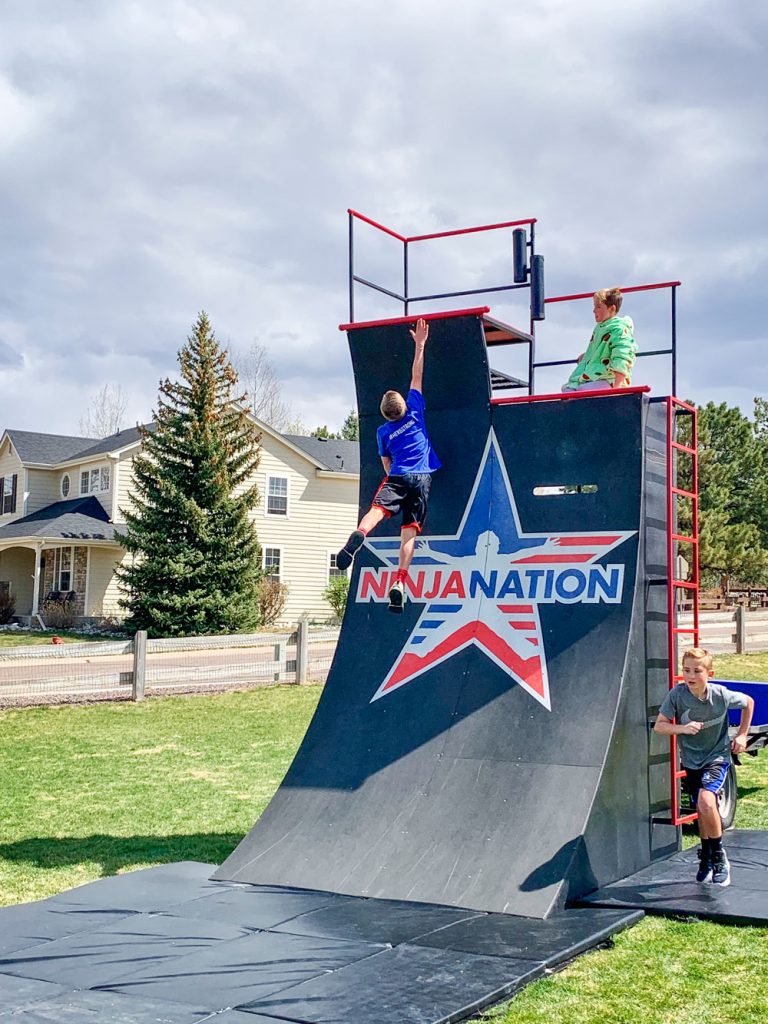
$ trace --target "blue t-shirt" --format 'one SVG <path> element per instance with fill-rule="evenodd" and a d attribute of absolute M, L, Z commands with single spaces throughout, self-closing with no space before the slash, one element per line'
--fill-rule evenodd
<path fill-rule="evenodd" d="M 387 421 L 377 429 L 377 442 L 379 455 L 392 459 L 390 475 L 403 475 L 411 473 L 431 473 L 440 468 L 441 464 L 431 445 L 426 429 L 424 417 L 425 406 L 422 394 L 413 388 L 408 392 L 406 415 L 396 422 Z"/>

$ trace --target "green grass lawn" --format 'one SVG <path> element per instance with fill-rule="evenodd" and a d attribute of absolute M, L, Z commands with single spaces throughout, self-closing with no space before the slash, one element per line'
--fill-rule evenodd
<path fill-rule="evenodd" d="M 80 634 L 63 631 L 48 630 L 44 631 L 24 631 L 0 632 L 0 649 L 4 648 L 31 645 L 51 645 L 52 637 L 58 636 L 66 643 L 78 643 L 108 640 L 112 638 L 91 634 Z"/>
<path fill-rule="evenodd" d="M 112 873 L 186 859 L 220 864 L 261 813 L 287 768 L 314 710 L 321 688 L 288 686 L 217 695 L 152 699 L 143 703 L 48 707 L 0 712 L 0 905 L 37 899 Z M 737 929 L 704 923 L 648 918 L 616 939 L 615 947 L 586 954 L 558 974 L 530 986 L 510 1002 L 485 1016 L 496 1024 L 593 1024 L 729 1024 L 768 1020 L 768 929 Z M 739 770 L 740 796 L 736 827 L 768 829 L 768 755 L 764 752 Z M 767 654 L 717 659 L 716 677 L 768 679 Z"/>

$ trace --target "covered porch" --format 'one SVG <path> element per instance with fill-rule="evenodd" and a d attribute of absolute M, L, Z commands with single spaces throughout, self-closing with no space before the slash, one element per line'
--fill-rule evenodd
<path fill-rule="evenodd" d="M 67 601 L 78 620 L 120 615 L 119 593 L 115 571 L 126 554 L 114 538 L 114 526 L 106 520 L 106 513 L 94 498 L 60 502 L 0 528 L 0 590 L 9 593 L 14 602 L 16 618 L 23 622 L 40 624 L 46 600 Z"/>

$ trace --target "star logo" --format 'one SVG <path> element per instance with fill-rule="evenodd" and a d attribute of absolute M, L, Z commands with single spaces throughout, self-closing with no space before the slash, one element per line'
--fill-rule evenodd
<path fill-rule="evenodd" d="M 539 610 L 540 603 L 620 603 L 625 565 L 596 562 L 635 534 L 636 530 L 584 533 L 529 533 L 522 531 L 510 481 L 495 435 L 492 429 L 457 534 L 418 538 L 405 590 L 411 603 L 424 603 L 424 608 L 415 627 L 371 701 L 390 694 L 473 644 L 546 708 L 551 711 L 549 683 Z M 362 568 L 355 600 L 385 602 L 398 562 L 399 540 L 392 538 L 367 538 L 365 544 L 385 568 Z"/>

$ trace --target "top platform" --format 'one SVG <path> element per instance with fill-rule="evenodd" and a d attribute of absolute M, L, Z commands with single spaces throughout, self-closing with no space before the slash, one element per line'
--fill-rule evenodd
<path fill-rule="evenodd" d="M 456 310 L 444 311 L 370 321 L 348 323 L 339 325 L 339 330 L 346 331 L 374 327 L 413 323 L 421 318 L 427 321 L 440 320 L 474 315 L 481 319 L 487 346 L 493 346 L 515 344 L 532 344 L 533 338 L 531 334 L 513 326 L 504 323 L 490 316 L 490 307 L 483 306 Z"/>

